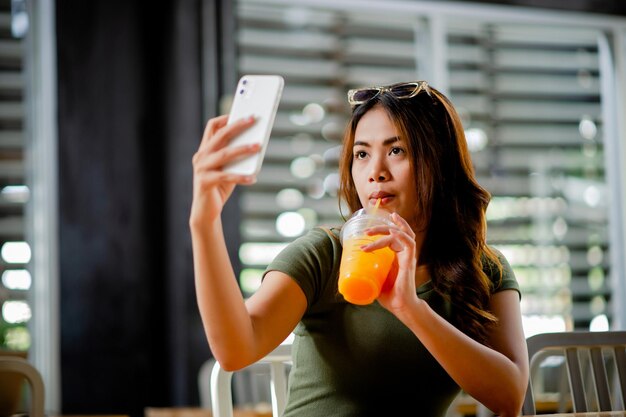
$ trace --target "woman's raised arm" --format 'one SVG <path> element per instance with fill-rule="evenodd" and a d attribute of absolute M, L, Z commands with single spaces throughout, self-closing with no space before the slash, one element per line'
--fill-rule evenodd
<path fill-rule="evenodd" d="M 237 184 L 250 184 L 256 181 L 254 177 L 226 173 L 221 170 L 223 166 L 234 159 L 260 151 L 259 144 L 227 149 L 226 144 L 234 137 L 255 122 L 252 118 L 243 119 L 228 126 L 226 115 L 209 120 L 198 150 L 193 158 L 193 199 L 189 223 L 191 231 L 197 301 L 205 331 L 212 353 L 226 370 L 240 369 L 258 360 L 282 342 L 299 321 L 306 307 L 306 299 L 300 287 L 288 276 L 275 272 L 269 273 L 261 287 L 246 304 L 239 288 L 227 251 L 221 220 L 221 213 L 226 202 Z"/>

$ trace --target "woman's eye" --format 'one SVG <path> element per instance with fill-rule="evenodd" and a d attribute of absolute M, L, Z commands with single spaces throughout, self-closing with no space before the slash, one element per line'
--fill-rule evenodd
<path fill-rule="evenodd" d="M 391 149 L 390 154 L 396 155 L 400 155 L 400 154 L 404 153 L 404 149 L 397 147 L 395 147 Z"/>
<path fill-rule="evenodd" d="M 355 152 L 355 158 L 358 159 L 364 159 L 367 155 L 368 154 L 364 151 L 359 151 Z"/>

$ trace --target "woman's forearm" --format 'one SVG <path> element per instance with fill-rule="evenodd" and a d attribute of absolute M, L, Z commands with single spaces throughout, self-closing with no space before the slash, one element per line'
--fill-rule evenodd
<path fill-rule="evenodd" d="M 525 372 L 525 364 L 517 364 L 505 355 L 470 338 L 433 311 L 427 303 L 423 302 L 417 304 L 412 314 L 407 314 L 402 320 L 414 333 L 448 373 L 459 385 L 463 390 L 500 416 L 518 416 L 527 386 L 527 376 Z"/>
<path fill-rule="evenodd" d="M 197 301 L 205 332 L 211 349 L 214 356 L 225 369 L 238 369 L 247 365 L 256 359 L 254 352 L 255 340 L 252 323 L 234 273 L 227 251 L 220 219 L 208 225 L 204 223 L 190 225 L 191 230 L 194 264 L 195 285 Z"/>

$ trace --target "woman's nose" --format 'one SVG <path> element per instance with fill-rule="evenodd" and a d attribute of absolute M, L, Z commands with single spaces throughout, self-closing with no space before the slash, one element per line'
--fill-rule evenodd
<path fill-rule="evenodd" d="M 375 162 L 370 173 L 369 180 L 371 182 L 383 182 L 388 180 L 390 176 L 389 172 L 384 164 L 380 162 Z"/>

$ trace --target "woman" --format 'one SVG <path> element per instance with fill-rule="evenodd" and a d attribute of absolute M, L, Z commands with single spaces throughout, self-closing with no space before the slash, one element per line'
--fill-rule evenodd
<path fill-rule="evenodd" d="M 337 293 L 337 279 L 341 249 L 336 230 L 329 232 L 317 227 L 291 244 L 269 265 L 259 290 L 244 302 L 229 262 L 220 221 L 220 213 L 235 185 L 254 183 L 254 178 L 223 173 L 220 168 L 230 160 L 259 151 L 254 145 L 227 151 L 223 145 L 254 122 L 246 119 L 227 127 L 224 115 L 209 121 L 200 147 L 194 158 L 194 197 L 190 220 L 192 234 L 197 298 L 207 337 L 214 356 L 225 369 L 238 370 L 265 356 L 294 331 L 293 360 L 286 416 L 443 415 L 461 388 L 500 416 L 516 416 L 520 411 L 528 380 L 528 360 L 521 320 L 518 285 L 505 258 L 485 244 L 485 212 L 490 196 L 476 181 L 459 118 L 448 98 L 422 81 L 349 91 L 349 101 L 354 110 L 347 129 L 340 164 L 341 194 L 351 211 L 379 204 L 392 214 L 393 226 L 377 226 L 368 232 L 384 236 L 362 249 L 368 251 L 387 246 L 396 253 L 396 264 L 388 278 L 391 284 L 372 305 L 352 306 Z"/>

